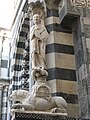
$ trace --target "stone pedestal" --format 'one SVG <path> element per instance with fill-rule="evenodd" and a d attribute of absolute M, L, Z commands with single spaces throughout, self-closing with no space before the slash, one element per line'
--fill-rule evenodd
<path fill-rule="evenodd" d="M 80 120 L 82 119 L 72 118 L 62 115 L 55 113 L 57 114 L 50 113 L 46 112 L 48 113 L 44 112 L 29 112 L 31 113 L 26 112 L 22 113 L 24 112 L 14 112 L 13 117 L 12 115 L 12 120 Z"/>

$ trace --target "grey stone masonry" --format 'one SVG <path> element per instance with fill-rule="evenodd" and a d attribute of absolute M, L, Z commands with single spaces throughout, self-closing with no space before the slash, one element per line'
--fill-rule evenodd
<path fill-rule="evenodd" d="M 72 6 L 70 4 L 70 0 L 67 0 L 67 3 L 66 0 L 63 0 L 63 4 L 62 9 L 59 10 L 59 16 L 61 21 L 61 25 L 63 26 L 67 26 L 71 27 L 71 29 L 73 34 L 74 46 L 74 50 L 76 66 L 76 73 L 78 85 L 78 90 L 80 111 L 80 116 L 85 119 L 87 118 L 88 120 L 90 117 L 90 83 L 89 85 L 90 78 L 89 80 L 90 72 L 89 68 L 90 64 L 89 66 L 90 61 L 89 52 L 89 46 L 87 49 L 88 44 L 86 44 L 87 42 L 87 38 L 89 41 L 90 37 L 90 25 L 86 23 L 85 24 L 85 19 L 86 20 L 90 19 L 90 10 L 87 8 L 83 8 Z"/>

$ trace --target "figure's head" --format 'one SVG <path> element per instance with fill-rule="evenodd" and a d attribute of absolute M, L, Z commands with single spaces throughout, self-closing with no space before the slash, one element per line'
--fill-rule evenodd
<path fill-rule="evenodd" d="M 33 17 L 34 24 L 39 24 L 41 20 L 40 19 L 40 15 L 39 14 L 35 14 Z"/>

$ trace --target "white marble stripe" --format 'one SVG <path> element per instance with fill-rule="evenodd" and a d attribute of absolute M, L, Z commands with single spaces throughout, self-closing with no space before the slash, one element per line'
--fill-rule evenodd
<path fill-rule="evenodd" d="M 75 56 L 73 55 L 61 53 L 50 53 L 46 55 L 46 59 L 47 65 L 48 68 L 52 68 L 56 67 L 63 68 L 70 69 L 73 70 L 71 69 L 75 70 L 76 69 L 75 66 Z"/>
<path fill-rule="evenodd" d="M 13 70 L 12 74 L 11 72 L 12 75 L 10 76 L 15 77 L 20 77 L 21 75 L 21 71 L 17 71 Z"/>
<path fill-rule="evenodd" d="M 66 81 L 68 80 L 56 80 L 57 92 L 63 92 L 67 94 L 70 94 L 77 95 L 78 91 L 77 93 L 77 82 L 73 81 L 68 81 L 70 80 Z"/>
<path fill-rule="evenodd" d="M 51 93 L 53 93 L 57 92 L 56 87 L 56 79 L 48 81 L 47 80 L 47 84 L 51 89 Z"/>
<path fill-rule="evenodd" d="M 29 21 L 25 19 L 23 24 L 29 24 Z"/>
<path fill-rule="evenodd" d="M 55 66 L 55 53 L 49 53 L 51 54 L 46 54 L 46 62 L 48 70 L 50 68 L 56 67 Z"/>
<path fill-rule="evenodd" d="M 73 40 L 73 35 L 68 33 L 60 32 L 55 32 L 55 43 L 63 44 L 68 45 L 74 46 L 72 45 L 74 45 Z"/>
<path fill-rule="evenodd" d="M 48 38 L 46 43 L 49 44 L 56 43 L 60 44 L 69 45 L 73 46 L 74 45 L 73 40 L 73 35 L 68 33 L 58 32 L 53 31 L 49 33 Z"/>
<path fill-rule="evenodd" d="M 19 36 L 19 42 L 24 42 L 25 44 L 26 38 L 26 37 Z"/>
<path fill-rule="evenodd" d="M 69 81 L 65 80 L 55 79 L 53 80 L 48 80 L 47 83 L 50 87 L 51 89 L 52 94 L 53 93 L 57 92 L 61 93 L 62 92 L 68 94 L 78 95 L 76 94 L 78 93 L 77 86 L 77 82 L 73 81 L 71 81 L 67 80 Z"/>
<path fill-rule="evenodd" d="M 24 50 L 23 48 L 17 48 L 17 52 L 15 53 L 20 54 L 22 54 L 23 56 Z"/>
<path fill-rule="evenodd" d="M 60 24 L 60 20 L 59 17 L 49 17 L 45 19 L 45 25 L 53 24 L 58 23 L 56 24 Z"/>
<path fill-rule="evenodd" d="M 86 38 L 86 47 L 89 48 L 90 48 L 90 38 Z"/>
<path fill-rule="evenodd" d="M 22 31 L 24 32 L 28 32 L 28 28 L 24 27 L 22 27 Z M 26 37 L 25 36 L 25 38 L 26 38 Z"/>
<path fill-rule="evenodd" d="M 78 118 L 80 112 L 79 109 L 80 111 L 79 106 L 80 105 L 76 104 L 73 103 L 73 104 L 68 103 L 67 107 L 68 115 L 72 116 L 70 117 L 74 117 Z"/>
<path fill-rule="evenodd" d="M 90 25 L 90 18 L 84 17 L 83 20 L 84 20 L 84 24 Z"/>

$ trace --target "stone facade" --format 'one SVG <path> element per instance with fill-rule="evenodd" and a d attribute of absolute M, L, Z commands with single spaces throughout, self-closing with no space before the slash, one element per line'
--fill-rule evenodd
<path fill-rule="evenodd" d="M 45 0 L 46 4 L 46 9 L 47 11 L 45 15 L 45 25 L 49 35 L 46 44 L 46 58 L 48 75 L 47 80 L 48 84 L 51 88 L 52 97 L 53 96 L 61 96 L 66 100 L 68 104 L 67 111 L 69 116 L 78 118 L 79 117 L 86 119 L 90 119 L 90 95 L 89 68 L 90 64 L 89 60 L 90 56 L 90 45 L 89 41 L 90 37 L 89 31 L 90 33 L 90 27 L 89 29 L 90 23 L 90 9 L 82 8 L 73 6 L 70 4 L 70 0 Z M 31 67 L 29 53 L 30 52 L 29 45 L 29 36 L 30 26 L 32 26 L 33 22 L 31 18 L 30 19 L 27 13 L 28 13 L 28 1 L 26 0 L 27 1 L 22 4 L 22 9 L 16 17 L 13 27 L 13 37 L 11 45 L 13 46 L 11 49 L 11 59 L 12 57 L 11 64 L 11 75 L 10 94 L 14 90 L 22 89 L 25 86 L 28 91 L 28 86 L 32 86 L 33 82 L 31 79 L 30 72 Z M 25 84 L 23 84 L 23 80 L 27 79 L 25 80 L 27 80 Z M 25 63 L 29 63 L 27 64 L 25 66 Z M 25 67 L 22 67 L 22 63 L 23 65 Z"/>

